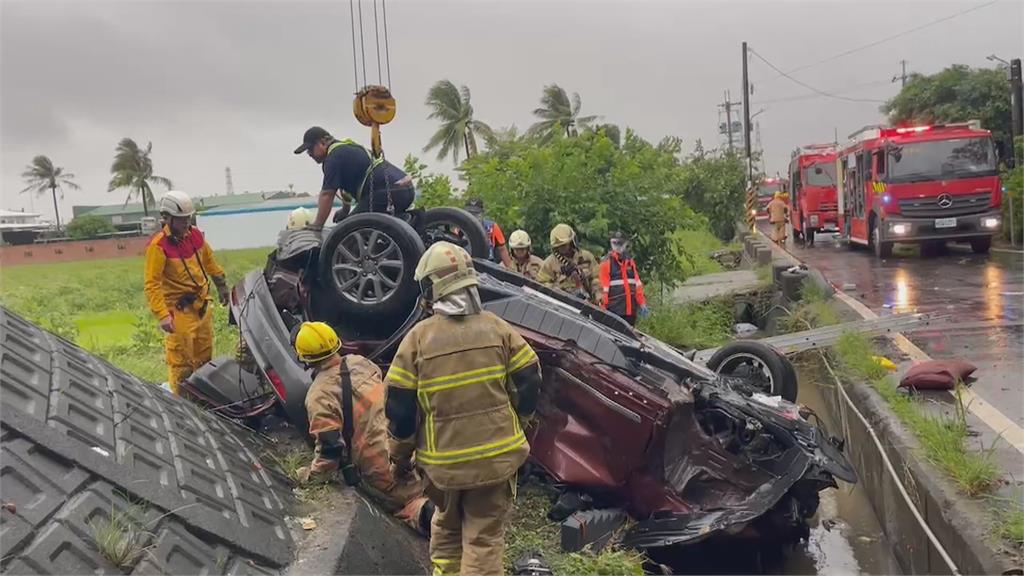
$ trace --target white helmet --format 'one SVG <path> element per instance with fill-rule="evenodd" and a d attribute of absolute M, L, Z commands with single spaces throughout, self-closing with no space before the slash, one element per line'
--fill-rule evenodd
<path fill-rule="evenodd" d="M 184 192 L 171 190 L 167 192 L 160 200 L 159 205 L 159 213 L 175 217 L 189 217 L 196 213 L 192 199 Z"/>
<path fill-rule="evenodd" d="M 510 234 L 508 242 L 509 249 L 514 249 L 531 248 L 531 238 L 525 230 L 517 229 Z"/>
<path fill-rule="evenodd" d="M 297 230 L 306 227 L 313 219 L 312 215 L 309 210 L 303 207 L 300 207 L 293 210 L 289 216 L 286 228 L 288 230 Z"/>

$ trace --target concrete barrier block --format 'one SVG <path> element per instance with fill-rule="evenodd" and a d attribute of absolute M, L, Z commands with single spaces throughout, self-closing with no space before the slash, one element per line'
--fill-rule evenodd
<path fill-rule="evenodd" d="M 771 264 L 772 260 L 772 252 L 770 248 L 766 246 L 758 246 L 756 254 L 756 262 L 759 266 L 764 265 L 766 266 Z"/>

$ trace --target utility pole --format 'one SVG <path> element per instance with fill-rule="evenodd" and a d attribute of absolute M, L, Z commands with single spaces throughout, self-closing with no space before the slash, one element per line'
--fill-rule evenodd
<path fill-rule="evenodd" d="M 1015 138 L 1024 135 L 1024 98 L 1022 98 L 1022 63 L 1020 58 L 1010 60 L 1011 109 L 1011 139 L 1009 148 L 1010 154 L 1009 164 L 1013 170 L 1024 170 L 1024 165 L 1020 166 L 1016 164 Z M 1013 197 L 1010 195 L 1010 214 L 1011 246 L 1016 245 L 1016 228 Z"/>
<path fill-rule="evenodd" d="M 725 99 L 723 103 L 718 106 L 726 112 L 726 126 L 725 133 L 727 136 L 727 146 L 730 153 L 734 152 L 734 140 L 733 136 L 734 132 L 733 125 L 733 120 L 732 107 L 742 104 L 739 102 L 735 102 L 731 101 L 731 96 L 728 90 L 724 93 Z"/>
<path fill-rule="evenodd" d="M 894 84 L 897 80 L 901 80 L 901 88 L 905 87 L 906 81 L 908 76 L 907 75 L 906 67 L 907 61 L 904 59 L 900 61 L 901 63 L 901 69 L 902 71 L 900 75 L 896 75 L 891 79 Z"/>
<path fill-rule="evenodd" d="M 743 123 L 744 141 L 747 169 L 747 179 L 748 189 L 752 189 L 753 181 L 752 153 L 751 148 L 750 119 L 750 90 L 748 76 L 748 55 L 747 42 L 742 42 L 742 67 L 743 103 Z"/>

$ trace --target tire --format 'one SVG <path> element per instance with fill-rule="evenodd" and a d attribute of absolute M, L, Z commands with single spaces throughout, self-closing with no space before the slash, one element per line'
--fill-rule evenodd
<path fill-rule="evenodd" d="M 972 251 L 977 254 L 985 254 L 989 253 L 992 242 L 992 237 L 983 237 L 970 240 L 970 243 Z"/>
<path fill-rule="evenodd" d="M 892 256 L 894 243 L 890 242 L 882 241 L 880 237 L 881 233 L 878 224 L 873 222 L 871 230 L 871 243 L 876 257 L 881 259 L 884 258 L 888 258 Z"/>
<path fill-rule="evenodd" d="M 798 387 L 795 369 L 787 358 L 770 346 L 756 341 L 734 341 L 719 348 L 707 363 L 707 367 L 719 374 L 738 377 L 750 380 L 764 393 L 773 396 L 780 396 L 787 401 L 796 402 Z"/>
<path fill-rule="evenodd" d="M 321 250 L 319 266 L 321 284 L 335 297 L 339 314 L 346 317 L 372 318 L 383 321 L 406 316 L 419 295 L 419 288 L 413 277 L 414 270 L 424 251 L 423 241 L 412 227 L 404 221 L 389 215 L 377 213 L 363 213 L 347 217 L 331 231 Z"/>
<path fill-rule="evenodd" d="M 818 228 L 809 228 L 805 227 L 805 245 L 809 247 L 813 247 L 815 242 L 815 235 L 818 231 Z"/>
<path fill-rule="evenodd" d="M 440 207 L 424 211 L 423 224 L 424 233 L 423 242 L 427 246 L 437 241 L 443 240 L 462 246 L 475 258 L 489 258 L 490 246 L 485 229 L 478 219 L 465 210 L 453 207 Z"/>

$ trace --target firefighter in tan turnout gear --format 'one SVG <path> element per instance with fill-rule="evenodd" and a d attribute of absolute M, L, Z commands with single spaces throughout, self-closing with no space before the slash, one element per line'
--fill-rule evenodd
<path fill-rule="evenodd" d="M 538 281 L 549 286 L 562 290 L 576 297 L 596 304 L 602 293 L 602 288 L 598 277 L 599 263 L 592 253 L 578 247 L 574 230 L 568 225 L 563 223 L 555 226 L 550 233 L 551 254 L 544 260 L 538 275 Z"/>
<path fill-rule="evenodd" d="M 530 449 L 523 430 L 535 410 L 541 377 L 538 357 L 520 334 L 502 319 L 482 309 L 476 272 L 468 252 L 445 241 L 431 245 L 419 262 L 414 277 L 420 284 L 424 302 L 434 314 L 413 327 L 401 342 L 387 375 L 387 414 L 390 434 L 389 451 L 396 478 L 413 474 L 413 462 L 427 476 L 427 494 L 437 507 L 432 524 L 430 554 L 434 574 L 501 575 L 505 525 L 514 500 L 517 470 L 527 458 Z"/>
<path fill-rule="evenodd" d="M 508 245 L 512 253 L 512 270 L 529 278 L 537 280 L 543 260 L 532 253 L 531 248 L 532 243 L 530 237 L 526 231 L 520 229 L 513 231 L 509 237 Z"/>
<path fill-rule="evenodd" d="M 413 474 L 397 478 L 393 475 L 387 452 L 387 423 L 384 412 L 385 387 L 378 367 L 367 358 L 353 354 L 342 356 L 338 353 L 342 343 L 331 326 L 321 322 L 304 322 L 296 335 L 294 345 L 300 361 L 313 368 L 315 376 L 305 400 L 309 421 L 309 433 L 315 440 L 315 453 L 310 465 L 299 469 L 297 474 L 301 483 L 308 482 L 310 478 L 324 478 L 340 471 L 346 483 L 352 487 L 364 481 L 372 489 L 371 493 L 387 511 L 421 534 L 428 535 L 434 507 L 424 495 L 422 482 Z"/>

